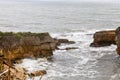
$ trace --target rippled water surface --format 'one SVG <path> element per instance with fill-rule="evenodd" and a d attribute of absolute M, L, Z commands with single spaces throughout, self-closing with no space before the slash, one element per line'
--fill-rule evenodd
<path fill-rule="evenodd" d="M 120 11 L 119 13 L 120 8 L 119 3 L 114 4 L 110 3 L 81 3 L 63 2 L 54 2 L 34 0 L 1 0 L 0 3 L 0 30 L 5 31 L 23 31 L 42 32 L 56 32 L 54 33 L 61 32 L 70 32 L 76 30 L 79 32 L 83 30 L 84 30 L 88 31 L 89 29 L 93 30 L 108 29 L 116 28 L 120 23 L 119 16 L 120 18 Z"/>
<path fill-rule="evenodd" d="M 19 64 L 22 66 L 27 69 L 28 69 L 29 72 L 39 70 L 45 69 L 48 73 L 44 76 L 43 76 L 42 80 L 119 80 L 120 78 L 120 62 L 118 56 L 115 51 L 116 47 L 115 45 L 107 46 L 109 47 L 93 48 L 89 47 L 89 44 L 93 41 L 92 37 L 94 33 L 95 32 L 101 30 L 114 29 L 120 25 L 120 18 L 119 20 L 120 14 L 120 7 L 119 3 L 87 3 L 82 3 L 60 2 L 54 2 L 34 0 L 10 0 L 12 1 L 7 0 L 3 0 L 1 1 L 0 2 L 0 31 L 12 31 L 17 32 L 22 31 L 41 32 L 49 32 L 53 37 L 58 38 L 64 38 L 75 41 L 77 43 L 68 45 L 69 44 L 63 44 L 58 47 L 62 49 L 68 47 L 76 47 L 79 49 L 71 50 L 55 50 L 52 59 L 48 60 L 44 59 L 30 60 L 32 59 L 24 59 L 22 64 Z M 39 80 L 39 77 L 36 77 L 35 80 Z M 28 78 L 27 80 L 33 80 Z"/>
<path fill-rule="evenodd" d="M 44 80 L 119 80 L 120 76 L 119 75 L 120 68 L 119 59 L 118 59 L 115 51 L 116 47 L 115 45 L 112 45 L 108 47 L 94 48 L 90 48 L 89 45 L 91 39 L 91 35 L 87 35 L 86 33 L 68 33 L 64 34 L 56 35 L 56 36 L 60 38 L 60 37 L 63 38 L 63 35 L 65 36 L 64 38 L 67 38 L 76 41 L 76 44 L 68 45 L 63 44 L 60 46 L 58 47 L 62 49 L 68 47 L 78 47 L 78 49 L 74 50 L 58 50 L 54 51 L 54 55 L 53 55 L 52 59 L 48 60 L 48 61 L 45 59 L 40 59 L 34 60 L 28 59 L 24 59 L 22 64 L 19 65 L 23 66 L 29 70 L 29 72 L 33 71 L 40 70 L 44 69 L 47 70 L 47 75 L 46 75 L 41 79 Z M 35 80 L 38 80 L 39 78 L 40 77 L 36 77 Z M 32 80 L 30 79 L 29 79 L 27 80 Z M 84 41 L 81 40 L 83 39 Z M 87 40 L 84 40 L 85 39 Z"/>

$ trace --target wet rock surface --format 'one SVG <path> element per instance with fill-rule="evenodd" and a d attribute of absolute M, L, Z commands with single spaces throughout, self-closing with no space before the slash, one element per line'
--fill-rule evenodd
<path fill-rule="evenodd" d="M 30 73 L 29 76 L 32 77 L 38 76 L 42 76 L 48 73 L 44 70 L 38 70 L 40 71 L 35 71 Z"/>
<path fill-rule="evenodd" d="M 75 42 L 74 41 L 70 41 L 67 39 L 53 39 L 56 41 L 57 45 L 59 45 L 63 43 L 66 44 L 74 44 Z"/>

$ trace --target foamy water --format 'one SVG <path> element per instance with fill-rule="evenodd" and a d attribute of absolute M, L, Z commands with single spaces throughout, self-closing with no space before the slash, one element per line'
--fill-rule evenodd
<path fill-rule="evenodd" d="M 68 39 L 73 40 L 77 43 L 73 44 L 69 44 L 71 45 L 65 44 L 63 44 L 58 47 L 62 49 L 63 49 L 67 47 L 78 47 L 78 49 L 72 50 L 56 50 L 55 49 L 54 54 L 51 60 L 41 59 L 34 60 L 28 59 L 24 59 L 22 64 L 19 64 L 22 66 L 27 69 L 28 69 L 28 72 L 30 72 L 38 70 L 46 70 L 47 72 L 47 74 L 41 78 L 43 79 L 41 80 L 117 80 L 119 76 L 118 77 L 119 73 L 115 73 L 117 72 L 114 70 L 118 69 L 119 71 L 119 69 L 117 66 L 120 64 L 116 61 L 120 61 L 117 58 L 116 52 L 115 51 L 116 47 L 117 46 L 113 45 L 107 47 L 95 48 L 89 47 L 90 42 L 92 42 L 92 36 L 94 35 L 87 35 L 90 33 L 82 32 L 72 32 L 74 33 L 55 34 L 51 35 L 57 38 L 64 38 Z M 36 77 L 35 80 L 39 80 L 40 77 Z M 28 80 L 32 80 L 30 79 L 28 78 Z"/>
<path fill-rule="evenodd" d="M 96 31 L 103 30 L 107 30 L 114 29 L 120 25 L 120 18 L 119 20 L 120 14 L 120 7 L 119 3 L 101 3 L 89 2 L 83 3 L 61 2 L 51 1 L 27 0 L 3 0 L 1 1 L 0 2 L 0 30 L 3 31 L 12 31 L 17 32 L 21 31 L 22 32 L 26 31 L 37 32 L 48 32 L 50 33 L 52 37 L 59 38 L 65 38 L 77 42 L 74 44 L 63 44 L 58 47 L 62 49 L 68 47 L 76 47 L 79 49 L 71 50 L 55 50 L 53 56 L 51 60 L 41 59 L 24 59 L 22 64 L 17 65 L 22 66 L 28 70 L 28 73 L 34 71 L 39 70 L 43 70 L 43 69 L 47 71 L 46 75 L 42 77 L 42 80 L 119 80 L 120 78 L 120 63 L 118 57 L 115 50 L 117 46 L 113 45 L 107 47 L 95 48 L 89 47 L 90 44 L 93 40 L 93 35 Z M 39 80 L 39 77 L 36 77 L 34 80 Z M 32 80 L 28 76 L 27 80 Z"/>

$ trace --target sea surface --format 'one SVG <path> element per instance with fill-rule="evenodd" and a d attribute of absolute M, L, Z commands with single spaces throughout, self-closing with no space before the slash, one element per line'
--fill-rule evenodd
<path fill-rule="evenodd" d="M 120 27 L 120 5 L 119 3 L 89 2 L 73 2 L 65 1 L 67 2 L 61 1 L 49 1 L 29 0 L 1 0 L 0 3 L 0 31 L 26 32 L 30 31 L 31 32 L 35 32 L 39 33 L 44 32 L 49 32 L 52 37 L 59 38 L 63 38 L 71 40 L 77 42 L 74 44 L 63 44 L 58 47 L 62 49 L 69 47 L 76 47 L 79 49 L 69 50 L 55 50 L 54 53 L 53 57 L 49 60 L 38 58 L 40 59 L 24 59 L 22 64 L 17 65 L 23 67 L 27 69 L 29 73 L 30 72 L 44 69 L 48 72 L 47 73 L 46 75 L 42 77 L 42 80 L 120 80 L 120 60 L 117 55 L 115 49 L 116 49 L 116 45 L 112 45 L 107 47 L 103 47 L 97 48 L 89 47 L 90 44 L 93 40 L 93 35 L 96 31 L 103 30 L 109 30 L 116 29 L 119 25 Z M 40 80 L 39 79 L 40 77 L 35 77 L 34 80 Z M 27 80 L 32 80 L 34 79 L 32 79 L 28 77 Z"/>

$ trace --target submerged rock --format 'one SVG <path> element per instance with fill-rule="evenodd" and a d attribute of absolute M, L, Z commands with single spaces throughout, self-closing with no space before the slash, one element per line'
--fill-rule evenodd
<path fill-rule="evenodd" d="M 67 47 L 63 49 L 58 48 L 60 49 L 58 50 L 71 50 L 80 49 L 77 47 Z"/>
<path fill-rule="evenodd" d="M 115 37 L 115 30 L 111 30 L 109 31 L 100 31 L 95 33 L 93 38 L 94 38 L 93 44 L 92 42 L 90 45 L 92 47 L 96 47 L 109 46 L 112 44 L 116 44 Z"/>
<path fill-rule="evenodd" d="M 80 49 L 77 47 L 69 47 L 65 48 L 65 50 L 71 50 Z"/>
<path fill-rule="evenodd" d="M 48 34 L 50 33 L 32 33 L 30 32 L 20 33 L 4 32 L 6 33 L 0 32 L 0 49 L 2 53 L 4 53 L 5 58 L 10 58 L 8 59 L 14 60 L 20 58 L 35 57 L 46 57 L 51 56 L 53 55 L 52 51 L 53 53 L 53 49 L 54 51 L 56 47 L 56 43 L 55 40 Z"/>

